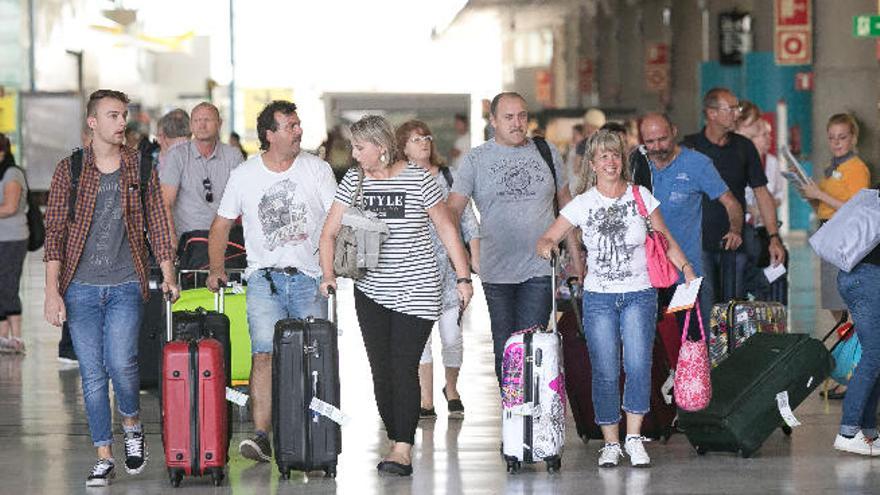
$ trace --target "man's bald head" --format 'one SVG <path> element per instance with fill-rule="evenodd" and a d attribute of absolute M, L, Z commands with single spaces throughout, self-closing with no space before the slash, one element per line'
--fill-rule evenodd
<path fill-rule="evenodd" d="M 676 142 L 677 130 L 669 118 L 666 114 L 656 113 L 648 113 L 639 118 L 639 129 L 642 142 L 647 150 L 648 156 L 659 168 L 663 168 L 673 160 L 677 152 L 677 146 Z"/>

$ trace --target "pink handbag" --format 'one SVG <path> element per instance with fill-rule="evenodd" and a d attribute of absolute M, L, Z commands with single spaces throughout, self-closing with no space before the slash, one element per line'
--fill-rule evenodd
<path fill-rule="evenodd" d="M 674 395 L 676 404 L 680 409 L 692 412 L 702 410 L 709 405 L 712 394 L 712 388 L 710 376 L 710 365 L 703 322 L 699 310 L 699 306 L 695 305 L 686 315 L 682 336 L 682 343 L 674 379 Z M 691 314 L 696 309 L 702 339 L 698 341 L 691 341 L 687 339 L 687 330 L 689 325 Z"/>
<path fill-rule="evenodd" d="M 679 273 L 676 267 L 669 260 L 666 253 L 668 248 L 668 241 L 663 233 L 653 230 L 651 221 L 637 185 L 633 185 L 633 193 L 639 214 L 646 220 L 647 234 L 645 244 L 648 272 L 652 286 L 656 288 L 668 288 L 677 282 L 679 278 Z"/>

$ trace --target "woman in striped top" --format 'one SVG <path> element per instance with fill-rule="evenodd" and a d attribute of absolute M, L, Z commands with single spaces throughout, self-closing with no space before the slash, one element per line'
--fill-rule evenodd
<path fill-rule="evenodd" d="M 353 156 L 364 172 L 362 204 L 365 209 L 376 213 L 389 227 L 390 235 L 382 245 L 378 265 L 355 283 L 355 305 L 373 377 L 374 391 L 379 412 L 393 445 L 389 453 L 377 467 L 380 472 L 405 476 L 412 473 L 411 452 L 419 415 L 420 391 L 418 376 L 419 361 L 434 322 L 441 313 L 441 285 L 428 225 L 430 219 L 452 260 L 457 274 L 457 288 L 462 307 L 466 307 L 473 293 L 467 256 L 456 226 L 452 221 L 437 183 L 423 168 L 403 160 L 394 160 L 398 153 L 393 131 L 385 118 L 369 115 L 351 126 Z M 320 239 L 320 259 L 323 275 L 321 290 L 326 295 L 329 287 L 336 287 L 333 265 L 335 242 L 345 209 L 352 204 L 358 181 L 357 169 L 352 168 L 344 177 L 338 188 Z"/>

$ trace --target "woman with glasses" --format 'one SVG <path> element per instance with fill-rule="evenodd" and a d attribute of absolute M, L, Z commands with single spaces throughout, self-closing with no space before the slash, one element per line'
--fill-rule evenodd
<path fill-rule="evenodd" d="M 353 157 L 360 165 L 349 170 L 339 185 L 320 238 L 320 262 L 323 274 L 321 292 L 327 296 L 329 287 L 336 287 L 334 267 L 335 244 L 345 210 L 354 203 L 358 191 L 362 191 L 362 208 L 376 214 L 388 227 L 390 234 L 380 248 L 378 266 L 356 281 L 354 291 L 355 307 L 371 369 L 377 406 L 391 444 L 390 450 L 377 467 L 380 473 L 404 476 L 412 475 L 412 450 L 419 414 L 420 394 L 418 376 L 419 362 L 434 323 L 441 315 L 441 283 L 429 229 L 431 222 L 448 252 L 456 271 L 456 289 L 463 310 L 473 295 L 467 254 L 437 182 L 422 167 L 398 158 L 398 149 L 391 125 L 381 116 L 366 116 L 351 126 Z"/>
<path fill-rule="evenodd" d="M 830 219 L 841 206 L 863 188 L 868 188 L 870 183 L 870 173 L 868 167 L 857 155 L 856 149 L 859 133 L 859 127 L 854 117 L 846 112 L 831 116 L 826 126 L 828 142 L 832 157 L 829 166 L 825 169 L 823 178 L 816 184 L 812 183 L 805 186 L 802 194 L 808 198 L 822 224 Z M 845 321 L 847 307 L 838 290 L 837 282 L 839 270 L 833 265 L 821 259 L 820 279 L 822 307 L 830 311 L 836 321 L 841 322 Z M 846 389 L 845 385 L 839 385 L 828 391 L 828 399 L 842 399 Z"/>
<path fill-rule="evenodd" d="M 442 352 L 446 383 L 442 390 L 447 405 L 450 418 L 463 418 L 464 408 L 457 386 L 463 355 L 463 341 L 461 323 L 461 311 L 456 286 L 456 274 L 445 248 L 433 224 L 429 224 L 434 253 L 440 274 L 442 290 L 442 310 L 437 325 L 442 345 Z M 427 171 L 438 185 L 445 202 L 454 181 L 452 173 L 437 152 L 430 130 L 424 122 L 412 120 L 401 125 L 396 132 L 396 141 L 406 160 L 419 166 Z M 437 417 L 433 402 L 433 361 L 431 339 L 430 335 L 420 361 L 419 376 L 421 391 L 420 418 L 432 419 Z M 479 248 L 478 222 L 472 208 L 467 207 L 462 215 L 460 229 L 463 241 L 470 247 L 471 265 L 475 264 Z"/>

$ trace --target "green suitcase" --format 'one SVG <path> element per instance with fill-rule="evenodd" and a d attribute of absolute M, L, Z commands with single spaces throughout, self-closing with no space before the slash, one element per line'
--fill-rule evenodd
<path fill-rule="evenodd" d="M 230 320 L 230 332 L 232 368 L 231 378 L 234 385 L 241 385 L 248 382 L 251 368 L 251 348 L 246 309 L 246 287 L 242 287 L 243 293 L 234 293 L 228 290 L 225 297 L 224 312 Z M 173 311 L 188 310 L 194 310 L 198 308 L 215 309 L 215 295 L 206 288 L 200 288 L 181 290 L 180 299 L 173 304 Z"/>
<path fill-rule="evenodd" d="M 697 412 L 679 411 L 679 426 L 685 433 L 690 443 L 701 456 L 710 451 L 725 451 L 738 453 L 743 457 L 748 457 L 755 453 L 776 428 L 782 427 L 787 435 L 792 431 L 785 423 L 777 406 L 777 394 L 787 390 L 789 405 L 793 411 L 829 374 L 831 367 L 831 356 L 821 342 L 805 334 L 780 334 L 756 333 L 711 372 L 712 398 L 707 408 Z"/>

